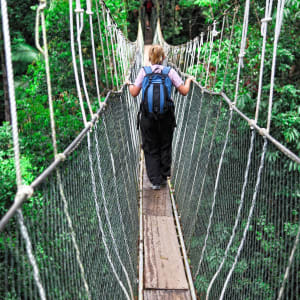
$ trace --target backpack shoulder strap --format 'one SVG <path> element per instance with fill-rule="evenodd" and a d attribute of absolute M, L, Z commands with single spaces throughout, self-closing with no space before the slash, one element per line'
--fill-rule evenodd
<path fill-rule="evenodd" d="M 152 68 L 150 66 L 146 66 L 142 68 L 144 69 L 145 72 L 147 76 L 147 74 L 152 74 Z"/>
<path fill-rule="evenodd" d="M 162 71 L 162 74 L 167 75 L 168 75 L 171 69 L 171 67 L 164 67 Z"/>

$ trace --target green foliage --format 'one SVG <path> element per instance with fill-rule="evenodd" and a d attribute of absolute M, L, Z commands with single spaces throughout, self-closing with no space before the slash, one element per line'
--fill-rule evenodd
<path fill-rule="evenodd" d="M 8 123 L 4 123 L 0 128 L 0 192 L 0 215 L 2 216 L 7 209 L 13 202 L 14 197 L 16 192 L 16 176 L 14 154 L 13 149 L 12 134 L 11 127 Z M 35 177 L 36 169 L 32 164 L 29 157 L 23 155 L 20 162 L 23 181 L 24 184 L 30 184 Z M 21 146 L 21 151 L 23 148 Z"/>

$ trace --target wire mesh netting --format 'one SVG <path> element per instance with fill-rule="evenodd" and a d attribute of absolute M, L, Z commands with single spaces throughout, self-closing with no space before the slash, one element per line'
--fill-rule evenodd
<path fill-rule="evenodd" d="M 213 96 L 202 92 L 199 87 L 195 86 L 189 99 L 178 98 L 176 111 L 177 125 L 173 146 L 173 172 L 172 179 L 181 219 L 187 249 L 188 249 L 195 286 L 199 296 L 211 299 L 277 299 L 281 288 L 284 287 L 282 299 L 297 299 L 300 293 L 299 281 L 300 251 L 298 243 L 299 237 L 300 181 L 299 171 L 291 167 L 293 162 L 268 141 L 250 128 L 246 121 L 224 103 L 221 96 Z"/>
<path fill-rule="evenodd" d="M 44 290 L 47 299 L 126 299 L 126 294 L 136 296 L 137 288 L 138 193 L 138 182 L 139 146 L 136 134 L 134 136 L 136 104 L 126 101 L 126 93 L 128 92 L 125 88 L 122 93 L 111 94 L 107 102 L 107 106 L 94 130 L 87 135 L 72 154 L 61 166 L 56 173 L 52 174 L 39 188 L 35 194 L 9 223 L 1 234 L 0 265 L 0 299 L 41 299 L 41 290 Z M 24 229 L 28 234 L 39 274 L 35 274 L 26 250 L 28 240 L 24 239 L 19 230 L 19 222 L 23 219 Z"/>

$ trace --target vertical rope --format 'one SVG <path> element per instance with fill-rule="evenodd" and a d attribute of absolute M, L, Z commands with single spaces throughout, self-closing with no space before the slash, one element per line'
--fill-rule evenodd
<path fill-rule="evenodd" d="M 83 118 L 83 122 L 85 127 L 87 126 L 87 120 L 84 106 L 83 101 L 79 79 L 76 58 L 75 47 L 73 21 L 73 1 L 69 0 L 69 11 L 70 27 L 70 31 L 71 49 L 72 57 L 74 74 L 75 78 L 76 87 L 80 105 L 81 109 L 81 113 Z"/>
<path fill-rule="evenodd" d="M 113 38 L 114 24 L 113 24 L 108 11 L 107 12 L 107 25 L 109 32 L 111 44 L 112 50 L 112 56 L 113 62 L 114 74 L 115 76 L 117 89 L 119 90 L 118 76 L 116 62 L 114 48 Z"/>
<path fill-rule="evenodd" d="M 5 59 L 7 76 L 10 107 L 11 115 L 12 127 L 14 150 L 14 157 L 16 172 L 16 180 L 18 188 L 22 185 L 22 178 L 20 164 L 20 151 L 19 144 L 18 129 L 17 112 L 15 95 L 14 84 L 13 70 L 11 54 L 11 44 L 10 39 L 9 24 L 7 10 L 7 5 L 6 0 L 1 0 L 1 7 L 3 35 L 4 41 Z"/>
<path fill-rule="evenodd" d="M 36 30 L 35 34 L 37 47 L 43 55 L 45 59 L 46 73 L 47 83 L 48 97 L 50 116 L 51 124 L 52 140 L 54 155 L 56 158 L 58 153 L 57 149 L 57 145 L 54 115 L 51 84 L 50 75 L 49 59 L 47 42 L 46 29 L 45 23 L 44 10 L 46 6 L 43 0 L 40 0 L 40 4 L 37 11 L 36 20 Z M 59 188 L 59 192 L 62 198 L 64 206 L 64 212 L 66 216 L 67 220 L 68 226 L 70 230 L 72 241 L 76 254 L 76 259 L 80 269 L 81 274 L 81 278 L 83 282 L 87 295 L 88 299 L 92 299 L 91 298 L 88 285 L 85 277 L 85 273 L 83 265 L 80 257 L 80 253 L 79 248 L 77 244 L 76 234 L 74 230 L 72 221 L 69 213 L 67 199 L 66 199 L 61 179 L 61 175 L 58 168 L 56 172 Z M 43 41 L 44 51 L 39 43 L 39 18 L 41 17 L 42 23 Z"/>
<path fill-rule="evenodd" d="M 106 60 L 104 50 L 103 38 L 101 25 L 99 11 L 98 1 L 97 0 L 95 1 L 96 7 L 96 12 L 98 27 L 100 37 L 100 41 L 102 57 L 104 69 L 105 77 L 105 81 L 106 87 L 108 90 L 109 86 L 107 71 Z"/>
<path fill-rule="evenodd" d="M 276 18 L 275 33 L 273 51 L 272 69 L 271 74 L 270 91 L 268 109 L 267 128 L 267 132 L 271 131 L 270 130 L 271 121 L 272 115 L 273 93 L 274 89 L 275 74 L 276 68 L 276 62 L 277 50 L 278 42 L 280 34 L 284 11 L 285 0 L 278 0 L 277 11 Z"/>
<path fill-rule="evenodd" d="M 106 15 L 105 17 L 106 10 L 105 5 L 102 0 L 99 0 L 101 4 L 102 12 L 102 16 L 103 22 L 105 29 L 105 36 L 106 48 L 108 52 L 110 69 L 111 80 L 112 84 L 112 89 L 114 86 L 113 74 L 111 65 L 112 65 L 110 49 L 108 41 L 108 27 L 106 23 Z"/>
<path fill-rule="evenodd" d="M 84 11 L 81 7 L 81 3 L 80 0 L 76 0 L 76 10 L 75 8 L 76 18 L 77 38 L 78 49 L 79 57 L 79 61 L 81 76 L 82 83 L 85 96 L 88 106 L 91 118 L 93 117 L 93 113 L 91 105 L 87 88 L 86 83 L 84 68 L 83 61 L 82 50 L 81 39 L 81 35 L 83 31 L 84 25 Z"/>
<path fill-rule="evenodd" d="M 224 32 L 225 20 L 227 16 L 227 12 L 225 12 L 223 18 L 222 24 L 221 33 L 219 44 L 217 59 L 215 72 L 215 76 L 213 82 L 213 88 L 214 90 L 217 79 L 218 69 L 220 58 L 221 44 L 222 46 L 223 36 Z"/>
<path fill-rule="evenodd" d="M 261 63 L 260 68 L 259 83 L 257 99 L 256 105 L 255 122 L 256 123 L 257 123 L 259 115 L 259 111 L 261 99 L 262 88 L 263 80 L 264 62 L 266 46 L 267 32 L 267 30 L 268 22 L 272 20 L 271 16 L 273 0 L 266 0 L 265 15 L 264 19 L 261 20 L 261 34 L 263 37 L 263 42 L 261 56 Z"/>
<path fill-rule="evenodd" d="M 238 7 L 239 6 L 235 7 L 234 12 L 233 20 L 231 28 L 230 38 L 229 43 L 227 56 L 226 61 L 224 73 L 222 88 L 221 90 L 224 91 L 224 87 L 228 71 L 228 67 L 229 59 L 231 52 L 232 41 L 234 32 L 234 29 L 236 17 L 238 11 Z"/>
<path fill-rule="evenodd" d="M 214 45 L 214 36 L 215 38 L 218 34 L 218 32 L 216 30 L 216 21 L 214 21 L 213 24 L 213 29 L 210 33 L 210 48 L 208 60 L 206 72 L 206 75 L 204 87 L 206 88 L 207 84 L 207 82 L 210 71 L 211 58 L 212 52 Z"/>
<path fill-rule="evenodd" d="M 100 108 L 101 106 L 101 101 L 99 87 L 98 71 L 96 58 L 95 45 L 94 39 L 93 22 L 92 16 L 93 14 L 92 9 L 91 0 L 86 0 L 87 8 L 86 12 L 89 17 L 90 31 L 91 38 L 92 54 L 93 59 L 94 71 L 96 87 L 98 102 Z"/>
<path fill-rule="evenodd" d="M 20 226 L 20 230 L 25 241 L 27 254 L 33 269 L 34 278 L 39 292 L 39 295 L 42 300 L 46 300 L 46 296 L 44 288 L 41 282 L 38 265 L 34 256 L 33 253 L 32 245 L 30 239 L 27 229 L 24 223 L 23 212 L 22 214 L 21 208 L 17 210 L 18 217 L 18 221 Z"/>
<path fill-rule="evenodd" d="M 13 134 L 14 152 L 16 172 L 16 179 L 18 191 L 14 202 L 18 201 L 19 197 L 22 192 L 22 177 L 20 165 L 20 154 L 19 143 L 18 130 L 17 111 L 15 95 L 14 86 L 13 69 L 12 65 L 11 50 L 11 44 L 10 37 L 8 16 L 7 9 L 7 4 L 6 0 L 1 0 L 2 27 L 4 40 L 5 59 L 7 76 L 9 97 L 11 113 L 12 126 Z M 38 289 L 39 295 L 42 300 L 46 299 L 44 288 L 41 282 L 40 277 L 38 266 L 34 256 L 32 247 L 30 239 L 24 221 L 22 212 L 19 208 L 17 211 L 18 221 L 20 226 L 20 230 L 23 238 L 25 242 L 27 254 L 31 265 L 33 269 L 35 283 Z M 31 189 L 30 194 L 34 191 Z M 42 4 L 46 5 L 46 1 Z"/>
<path fill-rule="evenodd" d="M 52 141 L 54 152 L 54 156 L 56 156 L 58 152 L 57 149 L 56 133 L 55 126 L 54 113 L 52 97 L 52 92 L 50 74 L 49 59 L 47 41 L 46 32 L 45 19 L 44 10 L 46 7 L 46 1 L 44 0 L 40 0 L 40 3 L 37 10 L 36 17 L 35 36 L 35 40 L 36 46 L 44 57 L 45 61 L 46 77 L 48 97 L 49 110 L 50 114 L 50 121 L 51 127 Z M 43 41 L 44 51 L 42 48 L 39 43 L 39 19 L 41 18 L 42 33 L 43 37 Z"/>
<path fill-rule="evenodd" d="M 289 258 L 288 265 L 285 272 L 282 284 L 278 295 L 277 300 L 283 299 L 282 298 L 286 282 L 288 278 L 290 269 L 292 265 L 297 247 L 299 243 L 300 231 L 300 223 L 298 226 L 298 231 L 295 240 L 294 245 Z"/>
<path fill-rule="evenodd" d="M 234 100 L 233 105 L 236 105 L 238 95 L 240 80 L 241 67 L 242 68 L 244 67 L 243 60 L 243 59 L 245 55 L 245 50 L 247 38 L 248 24 L 249 18 L 250 0 L 246 0 L 244 15 L 243 28 L 241 42 L 239 57 L 238 68 L 236 83 L 235 96 Z"/>

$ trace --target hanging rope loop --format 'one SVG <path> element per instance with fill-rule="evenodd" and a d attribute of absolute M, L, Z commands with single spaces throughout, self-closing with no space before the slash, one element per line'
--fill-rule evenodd
<path fill-rule="evenodd" d="M 217 25 L 216 19 L 213 23 L 213 27 L 212 34 L 213 37 L 216 37 L 219 33 L 216 29 L 216 23 Z"/>
<path fill-rule="evenodd" d="M 43 56 L 45 55 L 44 51 L 41 46 L 39 40 L 40 40 L 39 31 L 39 26 L 40 22 L 41 14 L 46 7 L 47 3 L 46 4 L 46 0 L 40 0 L 39 5 L 37 9 L 36 17 L 35 30 L 35 43 L 36 47 Z"/>

